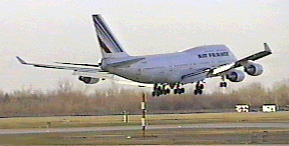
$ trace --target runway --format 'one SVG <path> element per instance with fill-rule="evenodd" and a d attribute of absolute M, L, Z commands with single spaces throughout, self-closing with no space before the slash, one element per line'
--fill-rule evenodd
<path fill-rule="evenodd" d="M 274 128 L 285 129 L 289 129 L 289 123 L 217 123 L 213 124 L 195 124 L 173 125 L 148 125 L 148 130 L 167 129 L 228 129 L 249 128 Z M 109 127 L 91 127 L 69 128 L 46 128 L 24 129 L 0 129 L 0 135 L 21 134 L 32 134 L 51 133 L 60 133 L 81 132 L 87 132 L 108 131 L 116 131 L 141 130 L 142 126 L 111 126 Z"/>

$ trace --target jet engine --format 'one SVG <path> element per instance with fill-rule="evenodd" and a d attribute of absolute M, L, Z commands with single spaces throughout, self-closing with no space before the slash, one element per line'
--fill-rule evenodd
<path fill-rule="evenodd" d="M 98 78 L 94 78 L 81 76 L 80 75 L 79 80 L 82 81 L 87 84 L 93 84 L 98 83 L 100 79 Z"/>
<path fill-rule="evenodd" d="M 230 71 L 230 72 L 226 74 L 226 78 L 232 82 L 240 82 L 244 80 L 245 76 L 244 72 L 243 72 L 239 70 L 234 70 Z"/>
<path fill-rule="evenodd" d="M 244 70 L 248 75 L 255 76 L 261 75 L 263 72 L 263 67 L 259 64 L 254 64 L 256 63 L 252 64 L 254 63 L 250 64 L 247 66 L 245 66 Z"/>

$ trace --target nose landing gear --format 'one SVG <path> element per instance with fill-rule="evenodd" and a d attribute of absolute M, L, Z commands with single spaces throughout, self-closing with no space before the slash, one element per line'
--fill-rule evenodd
<path fill-rule="evenodd" d="M 220 87 L 227 87 L 227 82 L 225 82 L 225 78 L 226 77 L 222 76 L 222 82 L 220 82 Z"/>
<path fill-rule="evenodd" d="M 220 82 L 220 87 L 227 87 L 227 82 Z"/>

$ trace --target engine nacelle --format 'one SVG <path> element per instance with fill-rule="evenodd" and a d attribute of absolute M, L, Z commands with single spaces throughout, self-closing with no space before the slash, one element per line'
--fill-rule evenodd
<path fill-rule="evenodd" d="M 244 72 L 243 72 L 239 70 L 234 70 L 226 74 L 226 78 L 232 82 L 240 82 L 244 80 L 245 76 Z"/>
<path fill-rule="evenodd" d="M 99 78 L 95 78 L 87 77 L 80 76 L 79 79 L 81 81 L 82 81 L 87 84 L 93 84 L 98 83 L 100 79 Z"/>
<path fill-rule="evenodd" d="M 245 66 L 244 70 L 248 75 L 255 76 L 261 75 L 263 72 L 263 67 L 259 64 L 250 64 L 247 66 Z"/>

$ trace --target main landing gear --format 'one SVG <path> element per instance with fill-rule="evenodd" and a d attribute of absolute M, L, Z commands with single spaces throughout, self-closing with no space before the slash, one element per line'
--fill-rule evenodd
<path fill-rule="evenodd" d="M 185 93 L 185 88 L 179 86 L 182 86 L 179 84 L 178 83 L 174 89 L 174 94 L 181 94 Z"/>
<path fill-rule="evenodd" d="M 194 94 L 197 95 L 201 95 L 203 93 L 204 85 L 205 84 L 201 84 L 199 81 L 196 85 L 196 87 L 194 91 Z"/>
<path fill-rule="evenodd" d="M 154 84 L 154 88 L 152 94 L 152 96 L 156 96 L 165 95 L 170 93 L 170 89 L 167 87 L 165 86 L 167 85 L 164 85 Z"/>
<path fill-rule="evenodd" d="M 184 85 L 180 83 L 172 84 L 160 84 L 156 83 L 155 85 L 154 83 L 153 93 L 152 91 L 152 96 L 157 96 L 170 94 L 171 90 L 173 90 L 173 93 L 176 94 L 181 94 L 185 93 L 185 88 L 181 87 Z M 195 87 L 194 94 L 197 95 L 202 95 L 203 93 L 204 86 L 203 82 L 199 81 L 198 81 Z M 227 82 L 225 82 L 225 77 L 222 76 L 222 82 L 220 82 L 220 87 L 227 87 Z"/>
<path fill-rule="evenodd" d="M 176 94 L 181 94 L 185 93 L 185 89 L 182 87 L 181 87 L 182 85 L 178 83 L 178 84 L 168 86 L 167 84 L 154 84 L 153 93 L 152 91 L 152 96 L 157 96 L 170 94 L 171 91 L 170 88 L 173 89 L 173 93 Z"/>

